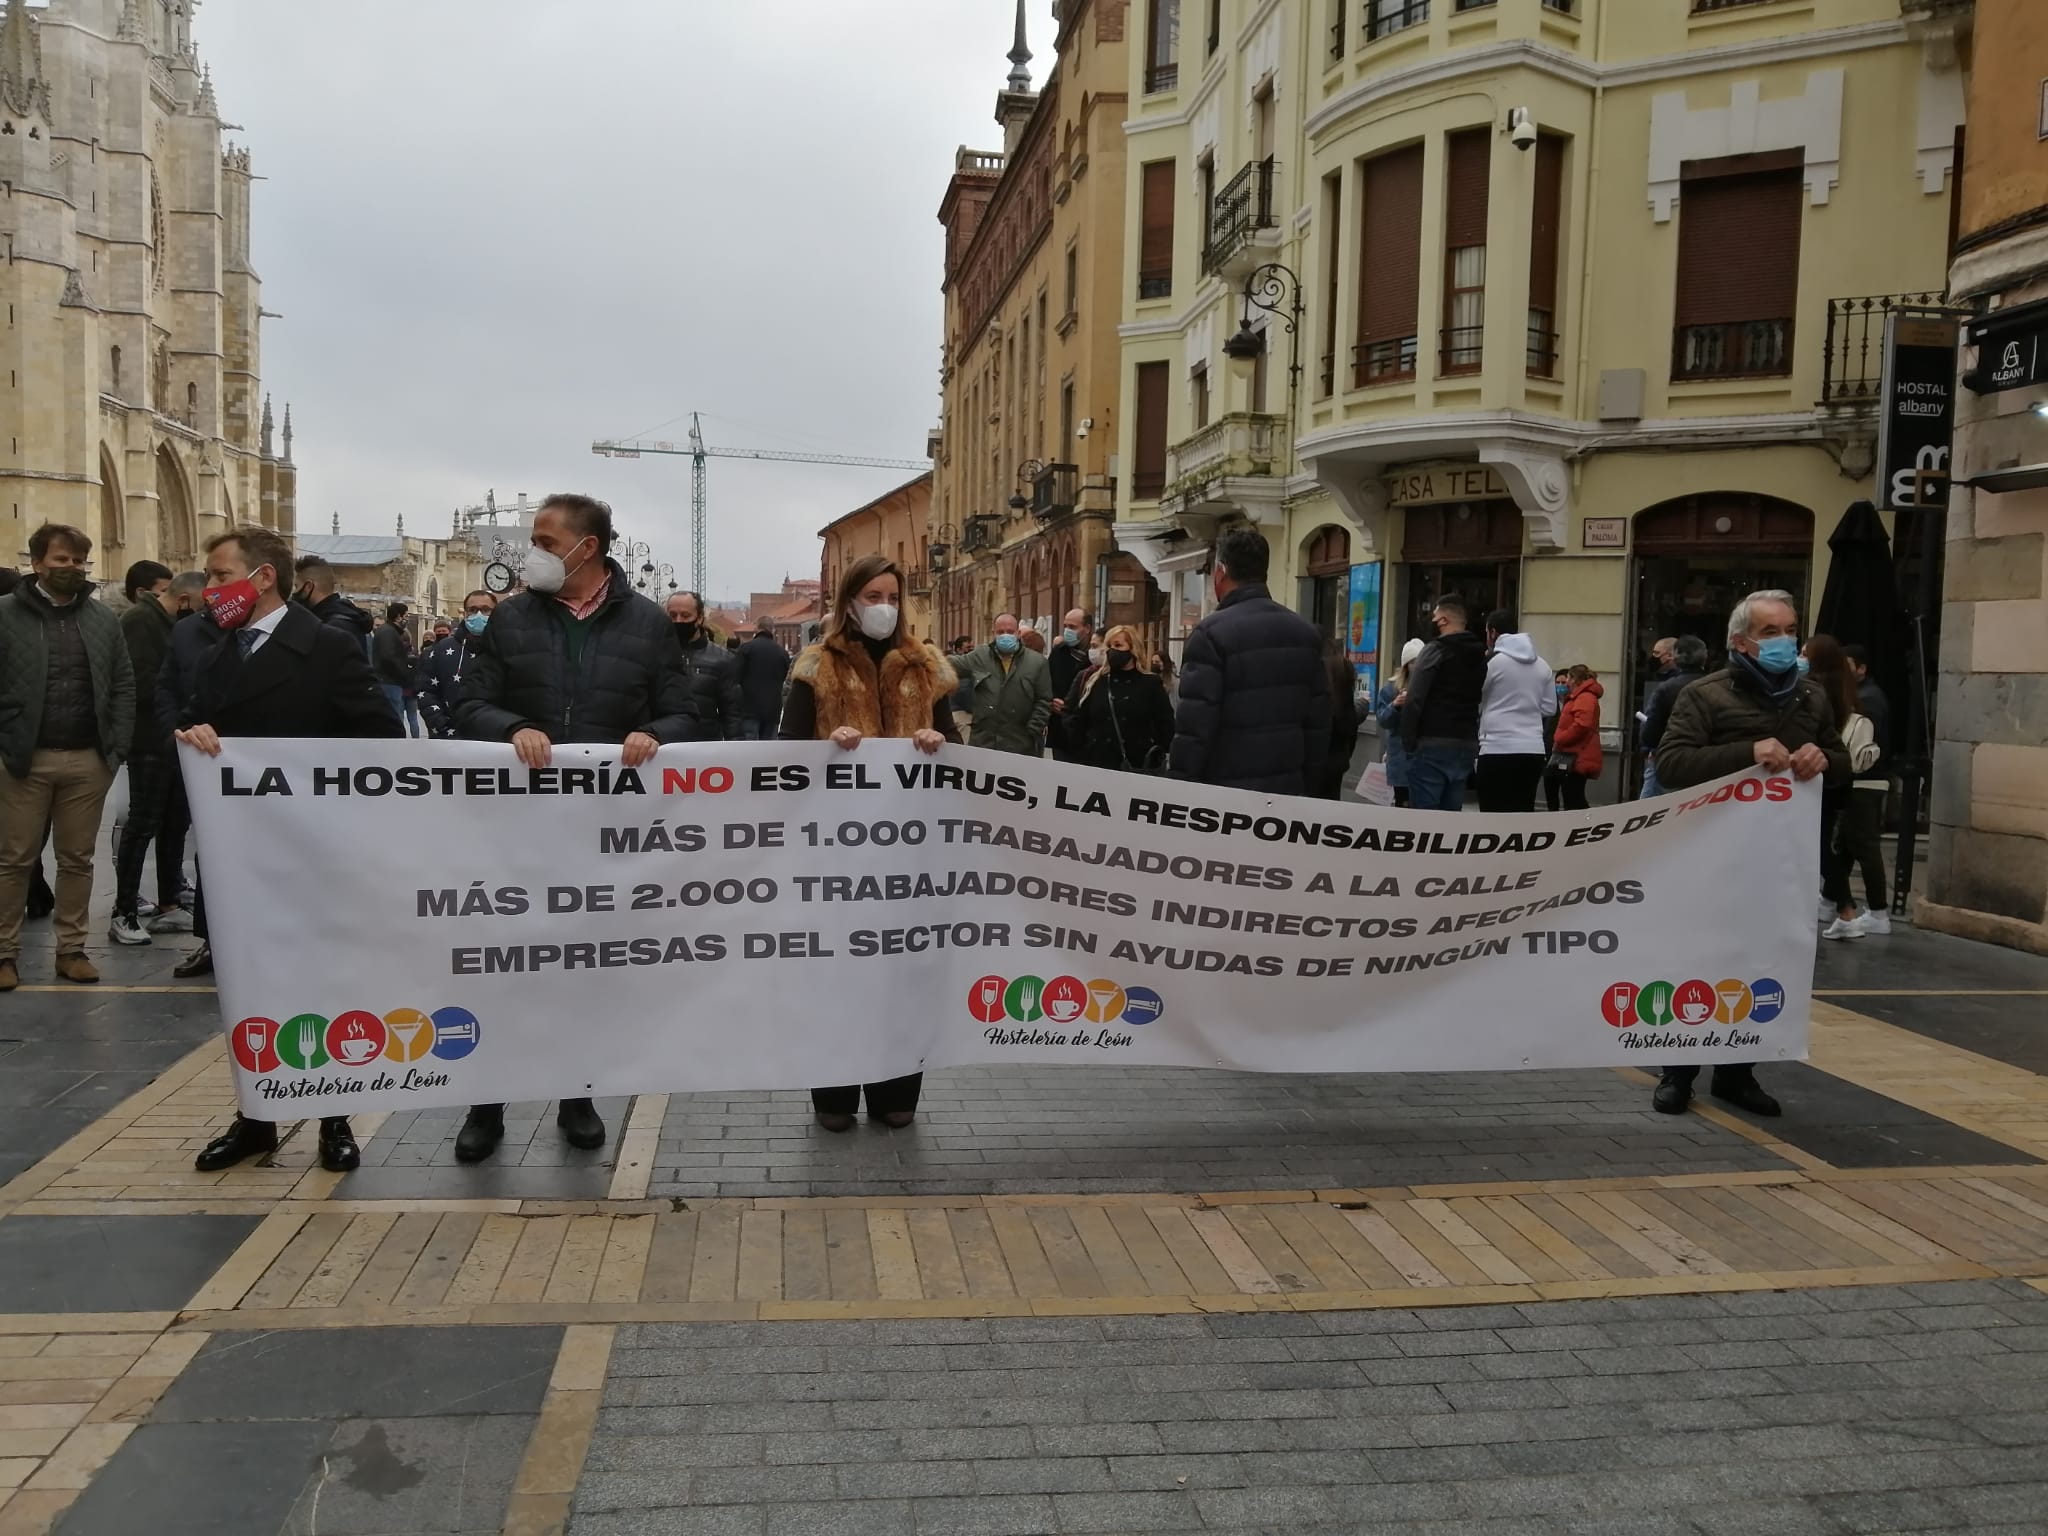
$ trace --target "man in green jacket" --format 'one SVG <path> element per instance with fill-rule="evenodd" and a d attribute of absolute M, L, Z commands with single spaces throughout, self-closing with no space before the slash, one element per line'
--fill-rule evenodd
<path fill-rule="evenodd" d="M 1847 785 L 1852 768 L 1823 689 L 1799 672 L 1799 623 L 1794 596 L 1780 589 L 1753 592 L 1736 605 L 1729 620 L 1727 667 L 1691 683 L 1677 697 L 1657 747 L 1657 780 L 1664 790 L 1679 790 L 1754 767 L 1808 781 L 1820 775 L 1830 785 Z M 1779 1103 L 1755 1081 L 1753 1064 L 1717 1065 L 1711 1079 L 1712 1095 L 1756 1115 L 1777 1116 Z M 1666 1067 L 1652 1098 L 1656 1111 L 1680 1114 L 1687 1108 L 1698 1066 Z"/>
<path fill-rule="evenodd" d="M 1048 658 L 1021 645 L 1019 619 L 1012 613 L 997 615 L 992 642 L 955 659 L 957 675 L 971 699 L 972 741 L 976 747 L 1041 757 L 1053 698 Z"/>
<path fill-rule="evenodd" d="M 21 928 L 31 874 L 48 830 L 55 845 L 58 873 L 55 888 L 56 975 L 68 982 L 92 983 L 100 977 L 84 953 L 95 841 L 106 794 L 132 737 L 136 682 L 118 620 L 92 597 L 91 539 L 75 527 L 44 523 L 28 540 L 34 577 L 0 600 L 0 992 L 17 987 Z"/>

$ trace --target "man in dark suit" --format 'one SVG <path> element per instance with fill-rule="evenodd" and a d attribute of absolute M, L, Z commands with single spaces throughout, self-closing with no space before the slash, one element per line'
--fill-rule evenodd
<path fill-rule="evenodd" d="M 782 704 L 784 683 L 791 666 L 791 656 L 774 638 L 772 621 L 765 616 L 757 621 L 756 633 L 739 647 L 738 656 L 743 730 L 747 733 L 746 739 L 775 740 Z"/>
<path fill-rule="evenodd" d="M 403 731 L 380 691 L 359 647 L 341 629 L 323 623 L 307 608 L 287 602 L 294 557 L 275 531 L 242 527 L 209 540 L 205 565 L 210 626 L 190 625 L 193 641 L 176 632 L 164 675 L 175 699 L 183 678 L 186 691 L 171 714 L 177 741 L 210 756 L 219 754 L 223 737 L 396 738 Z M 276 1148 L 276 1126 L 237 1115 L 229 1128 L 195 1158 L 199 1171 L 215 1171 Z M 347 1118 L 336 1116 L 322 1119 L 318 1150 L 322 1168 L 339 1173 L 356 1167 L 360 1156 Z"/>

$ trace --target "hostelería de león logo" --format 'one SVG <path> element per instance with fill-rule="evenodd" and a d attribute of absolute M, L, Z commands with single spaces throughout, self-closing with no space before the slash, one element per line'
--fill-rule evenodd
<path fill-rule="evenodd" d="M 1109 979 L 1084 980 L 1075 975 L 1004 977 L 990 974 L 971 984 L 966 999 L 969 1016 L 986 1027 L 984 1035 L 989 1044 L 1078 1045 L 1112 1048 L 1133 1043 L 1124 1026 L 1146 1026 L 1162 1018 L 1166 1005 L 1158 992 L 1146 986 L 1126 986 Z"/>
<path fill-rule="evenodd" d="M 1729 977 L 1713 984 L 1701 979 L 1610 982 L 1602 991 L 1597 1007 L 1606 1024 L 1623 1032 L 1622 1043 L 1627 1048 L 1644 1048 L 1676 1041 L 1697 1044 L 1755 1045 L 1763 1038 L 1750 1027 L 1775 1023 L 1787 1005 L 1784 986 L 1771 977 L 1747 981 Z"/>
<path fill-rule="evenodd" d="M 285 1069 L 305 1073 L 333 1067 L 364 1073 L 400 1065 L 406 1069 L 402 1077 L 388 1085 L 399 1088 L 437 1086 L 445 1080 L 437 1065 L 467 1058 L 481 1043 L 481 1023 L 470 1009 L 451 1006 L 429 1013 L 405 1006 L 380 1015 L 364 1010 L 349 1010 L 330 1016 L 311 1012 L 294 1015 L 280 1022 L 266 1017 L 244 1018 L 231 1029 L 229 1040 L 231 1053 L 241 1070 L 264 1079 Z"/>

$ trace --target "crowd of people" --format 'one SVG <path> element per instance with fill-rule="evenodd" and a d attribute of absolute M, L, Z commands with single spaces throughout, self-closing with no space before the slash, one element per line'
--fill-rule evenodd
<path fill-rule="evenodd" d="M 143 560 L 125 572 L 121 616 L 93 598 L 90 539 L 77 528 L 46 524 L 30 538 L 31 572 L 0 603 L 0 992 L 19 985 L 20 934 L 46 843 L 55 849 L 55 975 L 70 983 L 98 981 L 85 947 L 96 835 L 117 769 L 128 768 L 110 938 L 126 946 L 189 930 L 199 944 L 174 970 L 189 979 L 212 972 L 203 890 L 183 880 L 188 814 L 174 744 L 213 755 L 224 737 L 399 738 L 407 734 L 508 743 L 527 767 L 546 767 L 557 744 L 604 743 L 637 767 L 667 743 L 727 739 L 827 740 L 850 752 L 868 737 L 907 739 L 927 753 L 947 743 L 1272 794 L 1340 797 L 1358 736 L 1352 668 L 1318 628 L 1270 596 L 1266 539 L 1248 527 L 1223 532 L 1211 563 L 1216 607 L 1186 636 L 1178 675 L 1125 624 L 1098 635 L 1092 614 L 1073 609 L 1049 646 L 1004 612 L 982 644 L 961 635 L 942 653 L 902 622 L 903 570 L 876 554 L 845 571 L 817 641 L 792 661 L 767 625 L 735 648 L 707 625 L 701 596 L 679 591 L 657 607 L 614 561 L 611 509 L 590 497 L 563 493 L 541 505 L 518 591 L 501 599 L 481 590 L 415 655 L 400 607 L 380 626 L 336 591 L 333 569 L 264 528 L 237 528 L 208 540 L 204 571 L 183 573 Z M 1698 639 L 1658 642 L 1664 672 L 1645 698 L 1646 793 L 1673 792 L 1752 765 L 1824 780 L 1823 885 L 1829 939 L 1887 931 L 1881 842 L 1888 719 L 1862 654 L 1819 635 L 1800 646 L 1795 599 L 1775 591 L 1750 594 L 1730 615 L 1727 666 L 1710 674 Z M 1446 595 L 1432 608 L 1433 641 L 1410 641 L 1375 703 L 1396 803 L 1420 810 L 1459 811 L 1469 782 L 1483 811 L 1531 812 L 1540 784 L 1552 809 L 1582 809 L 1602 767 L 1598 678 L 1584 664 L 1554 671 L 1505 609 L 1486 614 L 1477 633 L 1464 602 Z M 870 1118 L 897 1129 L 914 1121 L 921 1079 L 814 1089 L 815 1118 L 827 1131 L 849 1131 L 864 1098 Z M 240 1116 L 196 1160 L 205 1171 L 275 1148 L 275 1126 Z M 460 1162 L 488 1158 L 505 1134 L 502 1104 L 472 1106 L 455 1141 Z M 1747 1067 L 1720 1068 L 1711 1091 L 1758 1114 L 1778 1112 Z M 556 1120 L 572 1146 L 598 1147 L 608 1132 L 591 1101 L 560 1103 Z M 347 1119 L 328 1117 L 318 1135 L 322 1166 L 344 1172 L 359 1160 Z M 1653 1102 L 1672 1114 L 1687 1107 L 1694 1069 L 1665 1072 Z M 141 897 L 142 866 L 156 847 L 155 901 Z M 1856 908 L 1850 877 L 1861 866 L 1869 907 Z"/>

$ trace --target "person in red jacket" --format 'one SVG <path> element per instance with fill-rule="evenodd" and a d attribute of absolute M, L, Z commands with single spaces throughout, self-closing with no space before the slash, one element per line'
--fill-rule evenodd
<path fill-rule="evenodd" d="M 1599 733 L 1599 701 L 1604 691 L 1593 670 L 1581 663 L 1569 669 L 1566 695 L 1561 700 L 1547 776 L 1554 794 L 1552 809 L 1583 810 L 1588 807 L 1587 786 L 1602 773 L 1603 756 Z"/>

